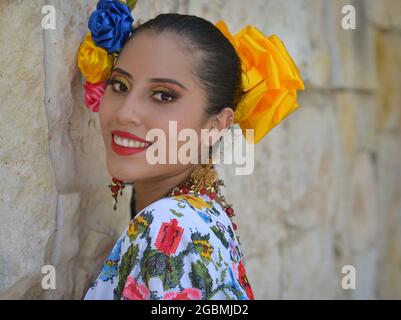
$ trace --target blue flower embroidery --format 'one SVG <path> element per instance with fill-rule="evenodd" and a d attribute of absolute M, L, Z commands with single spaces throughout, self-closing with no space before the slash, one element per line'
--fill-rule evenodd
<path fill-rule="evenodd" d="M 250 299 L 246 296 L 242 295 L 243 289 L 234 278 L 233 272 L 231 268 L 229 268 L 228 267 L 231 281 L 231 287 L 235 290 L 241 293 L 241 296 L 238 298 L 241 300 L 248 300 Z"/>
<path fill-rule="evenodd" d="M 210 217 L 205 213 L 201 211 L 199 211 L 197 210 L 198 215 L 207 223 L 210 223 L 212 221 Z"/>
<path fill-rule="evenodd" d="M 99 277 L 102 281 L 106 282 L 107 281 L 111 281 L 112 284 L 113 282 L 113 278 L 117 275 L 117 271 L 118 263 L 120 258 L 121 250 L 121 245 L 122 239 L 119 239 L 111 252 L 108 257 L 102 268 L 101 273 Z"/>

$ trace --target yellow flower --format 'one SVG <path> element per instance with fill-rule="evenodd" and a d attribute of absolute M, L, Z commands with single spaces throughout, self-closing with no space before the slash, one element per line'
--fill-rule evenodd
<path fill-rule="evenodd" d="M 299 106 L 296 101 L 297 95 L 297 90 L 304 90 L 304 85 L 296 65 L 287 51 L 282 41 L 275 34 L 266 38 L 261 31 L 254 27 L 248 25 L 235 35 L 231 35 L 224 21 L 220 20 L 215 25 L 228 39 L 233 45 L 241 59 L 243 88 L 246 93 L 238 105 L 235 114 L 234 122 L 239 124 L 242 129 L 243 134 L 246 138 L 246 129 L 254 129 L 254 143 L 259 142 L 268 132 L 285 118 Z"/>
<path fill-rule="evenodd" d="M 141 216 L 137 216 L 136 218 L 131 221 L 130 221 L 128 229 L 128 234 L 130 237 L 134 237 L 137 235 L 138 231 L 138 226 L 140 225 L 144 225 L 142 226 L 147 227 L 148 225 L 148 221 Z"/>
<path fill-rule="evenodd" d="M 201 256 L 206 257 L 204 258 L 210 259 L 213 252 L 213 248 L 209 242 L 205 240 L 194 240 L 194 245 L 200 245 L 202 249 Z"/>
<path fill-rule="evenodd" d="M 189 204 L 198 209 L 206 208 L 210 208 L 211 206 L 209 203 L 205 202 L 202 198 L 191 195 L 184 195 L 186 194 L 182 195 L 173 196 L 174 199 L 181 200 L 186 200 Z"/>
<path fill-rule="evenodd" d="M 102 48 L 97 46 L 92 39 L 90 31 L 85 36 L 84 40 L 81 44 L 79 50 L 77 58 L 78 67 L 85 78 L 89 83 L 97 83 L 106 80 L 110 75 L 114 60 L 113 56 L 108 54 L 106 50 Z"/>

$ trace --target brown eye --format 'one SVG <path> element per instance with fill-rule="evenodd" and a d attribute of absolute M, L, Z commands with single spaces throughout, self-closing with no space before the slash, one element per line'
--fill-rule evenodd
<path fill-rule="evenodd" d="M 167 102 L 171 100 L 169 99 L 173 99 L 170 95 L 164 92 L 157 92 L 154 96 L 160 95 L 157 97 L 159 97 L 158 100 L 160 100 L 164 102 Z"/>
<path fill-rule="evenodd" d="M 113 89 L 114 90 L 118 92 L 126 92 L 128 89 L 124 83 L 116 81 L 118 82 L 116 82 L 112 85 Z"/>
<path fill-rule="evenodd" d="M 161 103 L 167 103 L 173 101 L 178 95 L 173 91 L 169 89 L 163 88 L 157 88 L 159 89 L 154 89 L 152 92 L 152 96 L 157 98 L 156 99 L 156 100 Z"/>
<path fill-rule="evenodd" d="M 129 90 L 129 86 L 124 79 L 119 80 L 117 76 L 116 78 L 106 80 L 106 85 L 112 85 L 112 90 L 115 92 L 122 94 L 126 94 Z"/>

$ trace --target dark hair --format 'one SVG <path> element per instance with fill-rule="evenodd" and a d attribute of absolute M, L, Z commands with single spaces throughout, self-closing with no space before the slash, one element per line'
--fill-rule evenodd
<path fill-rule="evenodd" d="M 150 31 L 158 34 L 162 32 L 171 32 L 179 36 L 181 46 L 199 58 L 193 72 L 200 84 L 206 90 L 208 104 L 206 110 L 206 114 L 210 116 L 218 113 L 225 107 L 231 107 L 234 111 L 243 94 L 242 80 L 241 76 L 242 72 L 240 59 L 234 47 L 219 29 L 210 22 L 198 16 L 173 13 L 163 13 L 150 20 L 136 26 L 130 36 L 130 40 L 138 34 L 145 31 Z"/>

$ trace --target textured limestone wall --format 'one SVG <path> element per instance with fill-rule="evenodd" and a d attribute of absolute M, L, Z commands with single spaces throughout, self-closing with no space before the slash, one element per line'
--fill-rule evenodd
<path fill-rule="evenodd" d="M 322 1 L 318 0 L 280 1 L 276 0 L 225 1 L 187 0 L 145 0 L 138 3 L 134 16 L 144 21 L 161 12 L 175 12 L 199 15 L 214 22 L 223 18 L 234 33 L 250 22 L 267 34 L 278 33 L 299 66 L 307 88 L 299 97 L 301 108 L 273 130 L 255 147 L 255 170 L 252 176 L 235 176 L 233 167 L 223 166 L 220 171 L 227 185 L 226 193 L 237 212 L 238 231 L 246 257 L 249 277 L 257 299 L 320 298 L 401 298 L 401 3 L 397 0 Z M 77 49 L 87 29 L 88 16 L 96 4 L 96 0 L 35 0 L 31 1 L 5 0 L 0 4 L 0 163 L 0 298 L 81 299 L 91 277 L 96 275 L 103 260 L 129 220 L 129 190 L 125 191 L 117 212 L 112 211 L 113 202 L 107 186 L 110 178 L 105 167 L 104 149 L 97 117 L 84 107 L 81 79 L 75 63 Z M 341 267 L 350 264 L 356 268 L 357 290 L 341 289 Z M 344 30 L 341 26 L 341 7 L 351 3 L 356 9 L 356 30 Z M 56 290 L 42 290 L 42 265 L 53 264 L 57 270 Z M 56 10 L 56 30 L 43 30 L 41 25 L 43 5 L 53 5 Z"/>

